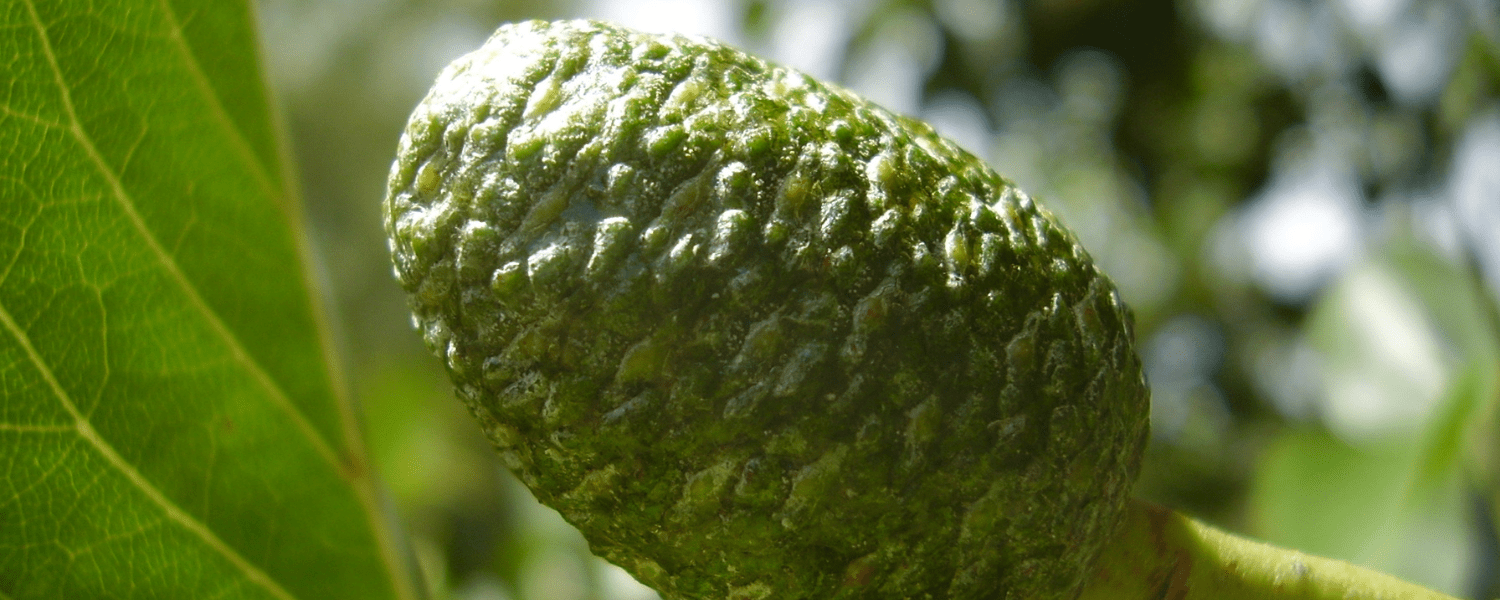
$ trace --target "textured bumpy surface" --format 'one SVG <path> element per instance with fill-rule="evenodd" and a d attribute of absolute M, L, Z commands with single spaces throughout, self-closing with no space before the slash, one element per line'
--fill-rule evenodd
<path fill-rule="evenodd" d="M 1147 397 L 1126 308 L 1071 235 L 1019 190 L 922 123 L 896 116 L 844 91 L 704 39 L 654 36 L 589 21 L 505 25 L 482 48 L 450 65 L 411 118 L 390 177 L 386 216 L 398 277 L 411 295 L 416 322 L 508 466 L 544 501 L 580 528 L 596 551 L 671 598 L 1071 598 L 1132 485 L 1146 431 Z"/>

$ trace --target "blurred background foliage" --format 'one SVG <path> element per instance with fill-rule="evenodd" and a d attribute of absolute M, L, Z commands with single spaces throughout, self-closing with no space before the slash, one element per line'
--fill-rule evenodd
<path fill-rule="evenodd" d="M 271 79 L 284 108 L 331 305 L 341 326 L 349 375 L 365 408 L 371 446 L 435 598 L 543 600 L 655 598 L 623 572 L 589 556 L 581 538 L 502 470 L 415 334 L 388 264 L 378 208 L 390 160 L 407 115 L 444 64 L 478 46 L 500 22 L 534 18 L 600 17 L 644 29 L 706 34 L 846 86 L 897 111 L 925 119 L 1044 201 L 1074 229 L 1136 310 L 1140 346 L 1154 391 L 1153 439 L 1138 494 L 1260 539 L 1366 564 L 1463 597 L 1500 597 L 1497 525 L 1500 507 L 1500 327 L 1495 306 L 1500 282 L 1500 5 L 1490 0 L 808 0 L 502 0 L 263 0 L 259 6 Z"/>

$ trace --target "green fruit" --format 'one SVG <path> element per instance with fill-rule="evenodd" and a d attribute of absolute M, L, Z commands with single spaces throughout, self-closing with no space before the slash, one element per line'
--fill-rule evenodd
<path fill-rule="evenodd" d="M 1147 398 L 1127 309 L 1072 235 L 1013 185 L 922 123 L 890 113 L 848 92 L 701 38 L 652 36 L 601 23 L 576 21 L 503 25 L 481 49 L 450 64 L 411 117 L 390 177 L 385 219 L 399 279 L 410 294 L 416 323 L 510 470 L 583 532 L 594 550 L 670 598 L 1070 598 L 1117 520 L 1136 474 L 1147 427 Z"/>

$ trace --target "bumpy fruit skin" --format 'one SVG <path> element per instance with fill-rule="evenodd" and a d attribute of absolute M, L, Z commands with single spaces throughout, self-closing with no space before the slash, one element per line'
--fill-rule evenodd
<path fill-rule="evenodd" d="M 1147 397 L 1126 307 L 1071 234 L 1009 182 L 920 122 L 897 116 L 845 91 L 704 39 L 648 35 L 601 23 L 576 21 L 503 25 L 483 47 L 450 65 L 411 117 L 390 176 L 385 216 L 398 277 L 411 297 L 415 321 L 509 468 L 586 535 L 593 549 L 670 598 L 1071 598 L 1118 515 L 1136 474 L 1147 427 Z"/>

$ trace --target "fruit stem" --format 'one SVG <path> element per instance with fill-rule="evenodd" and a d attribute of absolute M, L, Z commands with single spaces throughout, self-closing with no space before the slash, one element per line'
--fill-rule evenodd
<path fill-rule="evenodd" d="M 1386 574 L 1337 560 L 1313 556 L 1241 538 L 1207 525 L 1160 506 L 1137 500 L 1130 500 L 1119 532 L 1104 550 L 1080 600 L 1211 600 L 1299 599 L 1314 600 L 1353 599 L 1455 599 Z"/>

